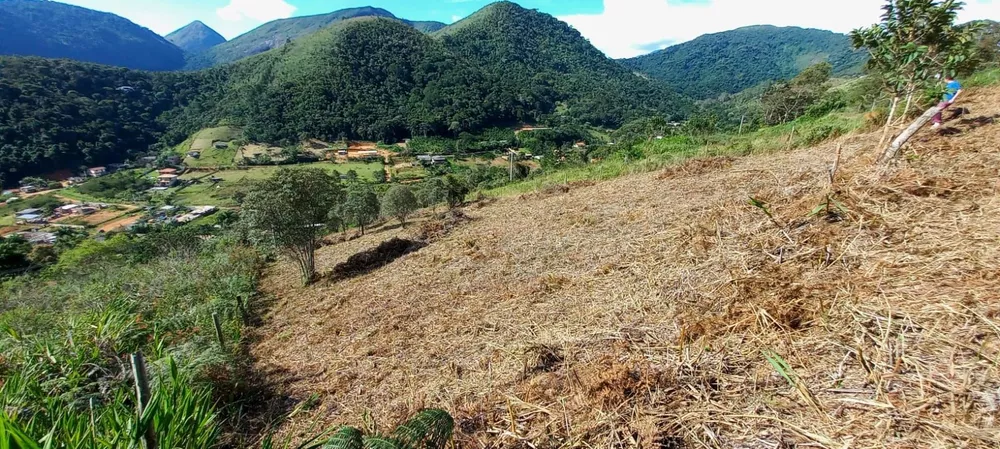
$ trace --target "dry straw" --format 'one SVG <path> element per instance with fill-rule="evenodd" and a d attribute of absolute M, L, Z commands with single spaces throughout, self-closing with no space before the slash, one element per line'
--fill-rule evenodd
<path fill-rule="evenodd" d="M 456 415 L 458 446 L 472 448 L 645 447 L 835 448 L 1000 447 L 1000 198 L 997 191 L 1000 127 L 991 122 L 1000 112 L 1000 90 L 971 93 L 966 102 L 972 114 L 951 124 L 957 135 L 919 134 L 895 169 L 881 173 L 873 169 L 878 133 L 850 136 L 806 150 L 736 159 L 694 160 L 666 172 L 632 176 L 590 186 L 570 186 L 465 211 L 472 219 L 439 236 L 430 245 L 369 274 L 298 289 L 293 269 L 277 266 L 265 284 L 277 299 L 253 350 L 260 369 L 277 388 L 300 400 L 319 394 L 320 406 L 286 424 L 289 434 L 320 424 L 357 423 L 367 412 L 388 427 L 425 406 L 443 407 Z M 414 231 L 393 229 L 322 249 L 317 264 L 327 272 L 350 256 Z M 750 197 L 765 205 L 772 218 L 750 203 Z M 831 185 L 830 168 L 839 160 Z"/>

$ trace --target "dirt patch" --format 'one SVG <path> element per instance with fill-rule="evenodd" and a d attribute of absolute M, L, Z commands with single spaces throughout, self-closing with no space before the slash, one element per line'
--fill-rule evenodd
<path fill-rule="evenodd" d="M 353 255 L 345 262 L 337 265 L 331 273 L 330 277 L 333 281 L 337 281 L 362 275 L 383 267 L 406 255 L 419 250 L 427 245 L 426 243 L 398 238 L 394 238 L 381 244 L 376 248 Z"/>
<path fill-rule="evenodd" d="M 141 215 L 133 215 L 135 216 L 124 217 L 120 219 L 109 222 L 101 226 L 99 229 L 100 232 L 112 232 L 120 230 L 139 221 L 143 218 Z"/>

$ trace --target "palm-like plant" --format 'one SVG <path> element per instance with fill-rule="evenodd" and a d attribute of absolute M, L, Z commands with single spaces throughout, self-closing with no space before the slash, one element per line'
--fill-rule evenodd
<path fill-rule="evenodd" d="M 344 427 L 338 430 L 321 448 L 326 449 L 444 449 L 451 439 L 454 428 L 454 422 L 451 416 L 445 411 L 437 409 L 429 409 L 420 412 L 411 419 L 398 427 L 389 435 L 376 434 L 372 435 L 366 435 L 361 430 L 351 427 Z"/>

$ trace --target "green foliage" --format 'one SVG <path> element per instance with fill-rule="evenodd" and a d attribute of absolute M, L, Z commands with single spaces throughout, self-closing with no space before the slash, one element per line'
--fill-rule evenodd
<path fill-rule="evenodd" d="M 30 0 L 0 0 L 0 55 L 29 55 L 50 58 L 62 58 L 146 70 L 176 70 L 184 65 L 184 56 L 181 50 L 151 31 L 113 14 L 101 12 L 57 2 Z"/>
<path fill-rule="evenodd" d="M 0 385 L 0 446 L 17 438 L 20 447 L 51 446 L 80 448 L 135 447 L 146 426 L 152 424 L 161 447 L 213 448 L 219 431 L 214 385 L 236 383 L 231 355 L 220 351 L 209 331 L 212 313 L 220 314 L 227 337 L 238 337 L 241 319 L 234 305 L 238 297 L 249 298 L 255 291 L 259 261 L 255 253 L 230 241 L 211 241 L 177 230 L 141 238 L 116 237 L 103 243 L 87 241 L 88 251 L 68 250 L 54 267 L 0 284 L 0 366 L 5 381 Z M 153 394 L 145 415 L 136 417 L 134 391 L 126 354 L 143 351 L 147 358 Z M 68 256 L 76 251 L 76 265 Z M 79 257 L 81 252 L 101 257 Z"/>
<path fill-rule="evenodd" d="M 955 21 L 964 4 L 958 1 L 916 0 L 887 0 L 881 22 L 871 27 L 854 30 L 850 35 L 855 48 L 865 48 L 871 56 L 867 66 L 869 71 L 880 74 L 885 91 L 895 97 L 904 96 L 911 97 L 921 91 L 932 87 L 936 82 L 936 76 L 972 73 L 978 63 L 977 35 L 982 27 L 977 24 L 956 27 Z"/>
<path fill-rule="evenodd" d="M 0 237 L 0 270 L 4 270 L 24 267 L 29 265 L 28 255 L 32 252 L 32 246 L 26 240 L 19 236 L 14 235 L 6 237 Z"/>
<path fill-rule="evenodd" d="M 218 45 L 226 42 L 225 38 L 209 27 L 202 22 L 197 20 L 165 36 L 167 40 L 186 52 L 192 54 L 196 54 Z"/>
<path fill-rule="evenodd" d="M 106 176 L 91 179 L 76 187 L 79 192 L 88 195 L 99 198 L 103 198 L 113 200 L 117 199 L 128 200 L 134 199 L 136 195 L 142 194 L 147 190 L 153 186 L 153 179 L 145 174 L 141 171 L 125 171 Z"/>
<path fill-rule="evenodd" d="M 829 88 L 828 83 L 833 67 L 828 63 L 820 63 L 805 70 L 789 82 L 775 83 L 762 95 L 761 102 L 764 122 L 769 125 L 774 125 L 791 121 L 805 114 L 823 95 Z"/>
<path fill-rule="evenodd" d="M 190 58 L 185 69 L 189 70 L 202 69 L 227 64 L 280 47 L 294 40 L 308 36 L 332 25 L 350 19 L 364 17 L 380 17 L 396 19 L 390 12 L 380 8 L 362 7 L 344 9 L 325 14 L 275 20 L 264 24 L 228 42 L 222 43 Z M 403 20 L 403 22 L 422 32 L 432 32 L 445 25 L 438 22 L 412 22 Z"/>
<path fill-rule="evenodd" d="M 460 206 L 465 202 L 465 198 L 469 193 L 470 189 L 464 180 L 454 175 L 448 175 L 444 177 L 444 182 L 443 182 L 446 194 L 446 200 L 449 206 L 453 208 Z"/>
<path fill-rule="evenodd" d="M 344 220 L 360 227 L 362 232 L 365 233 L 365 227 L 374 222 L 379 217 L 380 202 L 374 189 L 370 184 L 362 182 L 352 182 L 347 189 L 347 194 L 342 209 L 342 215 Z"/>
<path fill-rule="evenodd" d="M 258 246 L 281 250 L 298 264 L 304 285 L 310 283 L 315 278 L 315 265 L 314 256 L 322 230 L 327 223 L 329 211 L 337 207 L 343 195 L 339 182 L 322 170 L 314 169 L 279 169 L 272 177 L 254 184 L 246 195 L 241 208 L 240 218 L 250 239 Z"/>
<path fill-rule="evenodd" d="M 432 178 L 420 184 L 416 194 L 421 206 L 426 207 L 433 207 L 448 200 L 448 188 L 444 181 L 440 178 Z"/>
<path fill-rule="evenodd" d="M 628 67 L 662 81 L 684 94 L 697 99 L 711 99 L 723 94 L 733 94 L 759 85 L 791 78 L 810 66 L 822 62 L 828 62 L 832 65 L 833 73 L 840 76 L 858 74 L 865 60 L 865 53 L 853 51 L 849 38 L 841 34 L 820 30 L 791 27 L 753 26 L 700 37 L 648 55 L 622 61 Z"/>
<path fill-rule="evenodd" d="M 393 185 L 382 197 L 381 205 L 382 215 L 399 219 L 401 223 L 405 226 L 407 217 L 419 208 L 419 204 L 417 199 L 413 192 L 408 186 L 402 185 Z"/>
<path fill-rule="evenodd" d="M 536 122 L 552 115 L 566 115 L 578 122 L 601 126 L 614 127 L 641 116 L 657 113 L 679 119 L 690 110 L 692 104 L 659 83 L 636 76 L 595 48 L 573 28 L 553 17 L 523 8 L 511 2 L 501 2 L 490 5 L 469 17 L 434 34 L 447 48 L 483 70 L 485 95 L 479 101 L 497 107 L 500 121 Z M 469 128 L 458 123 L 463 130 Z"/>
<path fill-rule="evenodd" d="M 411 419 L 397 428 L 389 435 L 376 434 L 367 436 L 360 430 L 350 427 L 345 427 L 338 430 L 328 442 L 324 445 L 324 449 L 355 449 L 368 448 L 391 449 L 443 449 L 447 447 L 451 439 L 454 429 L 454 420 L 447 412 L 437 409 L 422 410 Z"/>
<path fill-rule="evenodd" d="M 121 161 L 154 148 L 160 140 L 182 139 L 201 126 L 201 108 L 184 108 L 184 119 L 176 115 L 197 96 L 210 94 L 210 74 L 150 73 L 70 61 L 35 58 L 0 57 L 0 112 L 0 162 L 7 183 L 13 183 L 21 178 L 61 169 L 72 169 Z"/>

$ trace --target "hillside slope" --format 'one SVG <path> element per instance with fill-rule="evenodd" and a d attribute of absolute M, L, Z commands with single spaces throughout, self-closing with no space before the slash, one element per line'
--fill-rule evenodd
<path fill-rule="evenodd" d="M 859 74 L 866 60 L 866 53 L 853 50 L 849 36 L 828 31 L 794 27 L 750 26 L 720 33 L 710 34 L 647 55 L 620 61 L 627 67 L 667 83 L 681 92 L 696 99 L 712 98 L 724 93 L 736 93 L 765 82 L 792 78 L 811 64 L 827 61 L 834 65 L 834 75 L 848 75 Z"/>
<path fill-rule="evenodd" d="M 348 279 L 329 278 L 310 288 L 297 288 L 294 267 L 276 265 L 263 283 L 275 300 L 251 350 L 259 370 L 278 389 L 298 401 L 319 398 L 285 428 L 289 433 L 320 424 L 358 423 L 369 410 L 378 423 L 390 425 L 421 406 L 444 406 L 456 416 L 459 447 L 834 447 L 996 447 L 1000 442 L 1000 380 L 996 373 L 1000 343 L 999 271 L 1000 192 L 996 189 L 1000 107 L 1000 89 L 971 90 L 965 104 L 973 113 L 949 123 L 945 135 L 919 134 L 900 167 L 883 174 L 871 164 L 878 133 L 850 136 L 811 149 L 733 159 L 700 159 L 663 172 L 636 175 L 594 185 L 569 186 L 466 208 L 470 221 L 391 264 Z M 395 229 L 320 249 L 318 265 L 324 272 L 393 236 L 406 236 L 416 231 Z M 844 151 L 834 185 L 827 179 L 838 148 Z M 793 386 L 766 359 L 786 361 Z M 765 202 L 774 219 L 748 204 L 748 196 Z"/>
<path fill-rule="evenodd" d="M 180 69 L 184 64 L 183 51 L 153 32 L 116 15 L 51 1 L 35 0 L 0 0 L 0 55 L 39 56 L 49 58 L 62 58 L 137 69 L 161 71 Z"/>
<path fill-rule="evenodd" d="M 397 18 L 390 12 L 382 8 L 363 7 L 344 9 L 325 14 L 275 20 L 264 24 L 248 32 L 189 59 L 185 69 L 194 70 L 217 66 L 233 62 L 280 47 L 291 41 L 307 36 L 331 25 L 346 20 L 362 17 L 372 17 Z M 421 31 L 427 32 L 436 31 L 445 25 L 438 22 L 412 22 L 402 21 Z"/>
<path fill-rule="evenodd" d="M 226 42 L 226 39 L 217 32 L 200 21 L 195 21 L 167 35 L 166 39 L 183 50 L 189 53 L 198 53 Z"/>
<path fill-rule="evenodd" d="M 552 16 L 523 8 L 511 2 L 498 2 L 486 7 L 472 15 L 434 34 L 447 48 L 484 69 L 491 82 L 491 93 L 497 103 L 510 105 L 525 104 L 520 110 L 511 112 L 521 115 L 518 119 L 524 121 L 538 118 L 526 116 L 522 110 L 538 104 L 544 112 L 551 113 L 557 110 L 592 124 L 615 127 L 643 113 L 658 113 L 678 120 L 689 112 L 691 103 L 663 85 L 632 74 L 598 50 L 576 30 Z"/>

